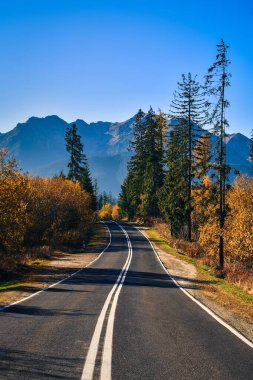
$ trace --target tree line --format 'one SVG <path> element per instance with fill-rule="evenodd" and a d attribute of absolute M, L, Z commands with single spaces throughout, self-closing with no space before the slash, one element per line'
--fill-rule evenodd
<path fill-rule="evenodd" d="M 200 240 L 205 249 L 212 241 L 220 269 L 224 268 L 224 240 L 226 223 L 231 207 L 228 203 L 227 197 L 231 197 L 232 190 L 228 180 L 230 169 L 226 161 L 226 131 L 229 125 L 225 112 L 230 105 L 226 95 L 230 82 L 228 46 L 222 39 L 217 46 L 217 53 L 215 61 L 210 67 L 204 79 L 204 84 L 200 84 L 196 77 L 191 74 L 183 75 L 174 94 L 168 115 L 161 112 L 155 113 L 151 107 L 147 114 L 139 109 L 134 124 L 133 140 L 130 144 L 132 155 L 128 165 L 128 173 L 122 186 L 119 201 L 121 217 L 125 217 L 131 220 L 138 218 L 161 217 L 169 223 L 171 237 L 180 238 L 190 241 Z M 203 227 L 210 223 L 211 216 L 215 221 L 215 238 L 206 244 L 203 234 L 209 235 Z M 250 157 L 253 163 L 253 137 L 252 135 Z M 213 135 L 216 141 L 213 154 L 212 145 Z"/>

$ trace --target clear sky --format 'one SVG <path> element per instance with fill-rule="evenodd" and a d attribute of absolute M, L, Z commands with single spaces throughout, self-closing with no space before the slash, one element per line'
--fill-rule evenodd
<path fill-rule="evenodd" d="M 168 111 L 173 92 L 182 73 L 198 74 L 200 81 L 215 58 L 216 44 L 222 36 L 231 47 L 230 51 L 232 79 L 232 85 L 228 92 L 231 108 L 228 112 L 231 133 L 239 131 L 248 135 L 253 127 L 252 117 L 253 105 L 252 97 L 253 79 L 253 2 L 249 0 L 214 0 L 210 1 L 168 0 L 120 0 L 114 1 L 100 0 L 0 0 L 0 132 L 10 130 L 19 122 L 24 122 L 31 116 L 43 116 L 55 114 L 70 122 L 80 117 L 88 122 L 97 120 L 122 121 L 134 115 L 140 106 L 145 112 L 151 104 L 155 110 L 160 107 L 164 112 Z"/>

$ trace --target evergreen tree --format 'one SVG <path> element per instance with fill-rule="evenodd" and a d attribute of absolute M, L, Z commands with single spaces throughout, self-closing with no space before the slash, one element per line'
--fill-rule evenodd
<path fill-rule="evenodd" d="M 55 174 L 53 177 L 53 178 L 57 178 L 66 179 L 66 176 L 63 170 L 61 170 L 59 174 Z"/>
<path fill-rule="evenodd" d="M 113 196 L 111 192 L 107 193 L 106 191 L 103 191 L 103 193 L 98 195 L 98 208 L 99 210 L 102 209 L 105 204 L 117 205 L 117 199 Z"/>
<path fill-rule="evenodd" d="M 208 73 L 206 76 L 206 93 L 209 97 L 207 104 L 210 111 L 209 114 L 209 122 L 213 127 L 213 132 L 219 137 L 219 141 L 216 147 L 217 158 L 216 159 L 216 169 L 218 173 L 219 203 L 219 223 L 220 227 L 219 250 L 219 265 L 222 270 L 224 266 L 224 243 L 223 232 L 227 208 L 225 196 L 226 194 L 226 184 L 229 168 L 226 163 L 225 139 L 226 133 L 226 128 L 229 126 L 228 121 L 225 116 L 225 110 L 229 107 L 229 103 L 225 96 L 225 91 L 230 85 L 230 79 L 231 75 L 228 71 L 228 67 L 230 63 L 227 57 L 228 53 L 228 44 L 227 46 L 222 38 L 220 42 L 217 46 L 217 52 L 216 59 L 212 66 L 208 69 Z"/>
<path fill-rule="evenodd" d="M 145 170 L 143 174 L 143 184 L 140 207 L 142 216 L 152 216 L 156 217 L 159 215 L 158 198 L 158 190 L 162 187 L 164 175 L 163 166 L 163 130 L 166 119 L 160 114 L 158 118 L 151 107 L 144 120 L 145 132 L 143 144 L 146 152 Z"/>
<path fill-rule="evenodd" d="M 145 134 L 145 127 L 143 123 L 143 119 L 146 114 L 140 109 L 137 114 L 133 126 L 133 141 L 130 142 L 129 146 L 129 150 L 134 152 L 128 164 L 128 173 L 126 178 L 122 186 L 121 191 L 119 198 L 119 204 L 121 211 L 122 216 L 126 216 L 130 219 L 134 218 L 138 212 L 139 207 L 141 202 L 141 196 L 143 184 L 143 174 L 145 170 L 146 153 L 144 144 L 143 142 Z"/>
<path fill-rule="evenodd" d="M 95 192 L 93 183 L 92 182 L 91 174 L 89 169 L 87 160 L 85 155 L 83 155 L 83 159 L 82 164 L 79 181 L 82 188 L 90 194 L 92 203 L 91 203 L 93 211 L 97 209 L 97 200 Z"/>
<path fill-rule="evenodd" d="M 178 127 L 171 130 L 168 142 L 165 162 L 166 162 L 167 171 L 165 175 L 164 183 L 159 192 L 159 206 L 162 213 L 166 220 L 170 223 L 171 231 L 171 235 L 178 238 L 187 220 L 187 205 L 188 197 L 187 199 L 188 173 L 188 152 L 187 139 L 185 139 L 184 129 L 185 129 L 183 121 Z"/>
<path fill-rule="evenodd" d="M 125 217 L 129 220 L 133 220 L 137 213 L 136 206 L 136 199 L 135 188 L 132 186 L 133 182 L 132 173 L 128 173 L 128 174 L 123 183 L 121 187 L 121 191 L 119 197 L 120 217 Z"/>
<path fill-rule="evenodd" d="M 188 154 L 187 155 L 188 165 L 187 180 L 188 178 L 187 197 L 188 200 L 187 205 L 187 214 L 188 236 L 188 240 L 191 241 L 192 237 L 192 223 L 191 219 L 192 207 L 192 181 L 194 176 L 193 171 L 193 151 L 196 140 L 196 132 L 205 120 L 205 102 L 202 88 L 196 79 L 196 75 L 193 79 L 190 72 L 187 76 L 183 74 L 182 77 L 182 82 L 178 82 L 178 90 L 174 94 L 174 98 L 171 104 L 171 117 L 180 121 L 180 127 L 185 126 L 184 130 L 180 130 L 185 134 L 187 141 Z"/>
<path fill-rule="evenodd" d="M 126 216 L 131 219 L 137 216 L 158 216 L 159 212 L 158 205 L 157 193 L 162 184 L 163 178 L 163 131 L 165 120 L 160 113 L 159 118 L 154 112 L 151 107 L 146 116 L 141 109 L 137 114 L 134 126 L 134 138 L 130 145 L 130 149 L 134 152 L 128 165 L 128 173 L 122 187 L 119 199 L 119 203 L 121 214 Z"/>
<path fill-rule="evenodd" d="M 212 184 L 211 179 L 212 175 L 211 171 L 212 167 L 212 163 L 211 161 L 213 157 L 212 151 L 211 134 L 209 133 L 205 133 L 199 137 L 198 141 L 194 149 L 193 155 L 194 159 L 193 166 L 196 180 L 194 186 L 194 204 L 195 224 L 193 221 L 193 228 L 196 236 L 198 235 L 198 231 L 200 224 L 204 224 L 207 220 L 205 211 L 210 203 L 216 204 L 217 200 L 216 191 L 216 186 Z M 196 212 L 198 216 L 196 219 Z"/>
<path fill-rule="evenodd" d="M 90 172 L 86 156 L 83 152 L 83 145 L 81 142 L 81 138 L 78 134 L 77 126 L 74 122 L 70 127 L 67 128 L 65 136 L 66 146 L 67 151 L 70 155 L 70 159 L 68 165 L 69 170 L 67 178 L 72 180 L 74 182 L 79 181 L 82 188 L 86 191 L 91 195 L 92 203 L 92 207 L 94 211 L 96 208 L 96 198 L 93 186 Z"/>
<path fill-rule="evenodd" d="M 193 160 L 194 158 L 193 164 L 195 177 L 202 182 L 205 177 L 208 176 L 210 170 L 212 166 L 211 161 L 213 155 L 212 154 L 212 150 L 211 137 L 209 133 L 205 133 L 199 137 L 198 141 L 194 148 L 193 155 Z"/>
<path fill-rule="evenodd" d="M 67 128 L 65 136 L 66 145 L 66 149 L 70 156 L 70 158 L 68 164 L 69 171 L 68 174 L 68 178 L 75 182 L 80 179 L 82 167 L 82 163 L 84 158 L 83 153 L 83 146 L 81 142 L 81 138 L 78 134 L 77 126 L 74 122 L 70 127 Z"/>

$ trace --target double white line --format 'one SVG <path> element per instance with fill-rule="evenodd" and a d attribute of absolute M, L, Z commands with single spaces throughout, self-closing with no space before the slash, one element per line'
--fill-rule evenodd
<path fill-rule="evenodd" d="M 131 242 L 129 236 L 126 231 L 122 226 L 115 222 L 121 229 L 125 235 L 127 240 L 128 246 L 128 256 L 126 261 L 113 287 L 107 297 L 100 314 L 93 335 L 86 358 L 82 374 L 81 380 L 92 380 L 94 371 L 95 365 L 102 329 L 106 315 L 108 309 L 110 304 L 111 304 L 106 330 L 103 349 L 102 360 L 100 374 L 100 380 L 111 380 L 112 349 L 113 337 L 113 331 L 115 316 L 116 308 L 120 292 L 126 277 L 126 275 L 130 265 L 132 257 L 132 247 Z"/>

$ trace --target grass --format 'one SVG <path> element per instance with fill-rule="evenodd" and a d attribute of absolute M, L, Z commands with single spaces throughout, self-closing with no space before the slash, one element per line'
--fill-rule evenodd
<path fill-rule="evenodd" d="M 209 298 L 224 306 L 228 306 L 230 310 L 232 310 L 243 316 L 248 320 L 252 322 L 253 320 L 253 296 L 237 286 L 228 282 L 224 279 L 220 278 L 215 274 L 213 269 L 208 266 L 203 264 L 199 259 L 192 258 L 185 253 L 178 251 L 165 240 L 158 232 L 155 228 L 150 228 L 145 231 L 153 243 L 160 249 L 188 263 L 192 264 L 196 267 L 198 279 L 205 281 L 205 285 L 203 293 Z"/>
<path fill-rule="evenodd" d="M 19 280 L 8 280 L 10 281 L 5 281 L 0 283 L 0 291 L 1 291 L 14 288 L 19 284 Z"/>
<path fill-rule="evenodd" d="M 103 223 L 95 223 L 93 227 L 91 237 L 88 243 L 86 250 L 88 250 L 91 248 L 93 248 L 102 243 L 106 238 L 107 234 L 104 226 Z"/>

